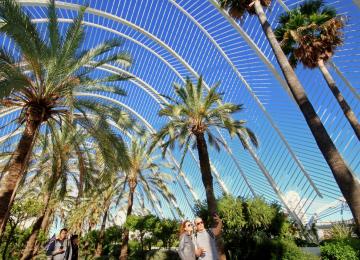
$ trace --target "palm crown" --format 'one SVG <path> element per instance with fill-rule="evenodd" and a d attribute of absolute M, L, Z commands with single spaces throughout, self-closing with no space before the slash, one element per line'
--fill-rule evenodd
<path fill-rule="evenodd" d="M 96 70 L 105 63 L 120 62 L 125 65 L 129 65 L 131 61 L 129 54 L 118 52 L 110 52 L 121 45 L 120 40 L 109 40 L 89 50 L 82 50 L 85 34 L 82 22 L 86 7 L 80 8 L 78 15 L 69 26 L 63 38 L 60 33 L 54 0 L 50 1 L 48 8 L 48 36 L 45 41 L 29 17 L 15 0 L 1 0 L 0 5 L 0 16 L 2 20 L 0 31 L 12 40 L 19 56 L 10 55 L 5 49 L 0 49 L 0 104 L 9 107 L 17 107 L 22 109 L 19 118 L 19 124 L 25 124 L 25 129 L 9 163 L 5 177 L 0 186 L 0 223 L 6 222 L 5 216 L 11 204 L 10 200 L 15 188 L 15 184 L 22 176 L 27 167 L 30 155 L 43 122 L 55 121 L 61 125 L 63 121 L 72 124 L 74 112 L 80 111 L 84 116 L 84 120 L 78 120 L 82 126 L 90 131 L 92 136 L 99 140 L 117 144 L 117 157 L 125 170 L 127 159 L 125 146 L 121 140 L 111 133 L 111 129 L 107 124 L 107 116 L 114 117 L 114 109 L 110 108 L 105 114 L 98 112 L 95 120 L 91 120 L 85 113 L 100 110 L 101 104 L 95 104 L 93 99 L 87 100 L 86 96 L 80 99 L 76 98 L 77 92 L 105 91 L 123 95 L 124 91 L 108 84 L 127 79 L 124 75 L 114 75 L 99 77 L 94 77 Z M 107 145 L 99 147 L 105 152 Z M 110 134 L 107 138 L 105 132 Z"/>
<path fill-rule="evenodd" d="M 336 48 L 343 43 L 341 30 L 344 26 L 344 22 L 342 16 L 337 16 L 335 8 L 325 6 L 323 0 L 316 0 L 314 1 L 307 1 L 297 8 L 281 15 L 279 19 L 279 24 L 275 32 L 275 34 L 284 52 L 289 58 L 291 65 L 295 67 L 299 61 L 305 66 L 309 68 L 314 68 L 318 66 L 318 62 L 320 59 L 325 62 L 332 57 Z"/>
<path fill-rule="evenodd" d="M 75 100 L 74 95 L 76 91 L 107 91 L 124 94 L 122 90 L 104 84 L 126 79 L 123 75 L 115 75 L 94 79 L 89 77 L 90 73 L 105 63 L 114 62 L 120 62 L 124 64 L 130 64 L 131 60 L 127 53 L 105 54 L 122 44 L 119 40 L 109 40 L 89 50 L 79 51 L 84 39 L 84 29 L 82 24 L 85 8 L 81 8 L 78 16 L 68 28 L 65 37 L 61 37 L 58 26 L 54 1 L 50 1 L 48 12 L 49 19 L 48 28 L 49 39 L 44 42 L 35 26 L 17 3 L 11 0 L 5 0 L 0 2 L 0 17 L 4 20 L 0 31 L 13 39 L 20 54 L 17 58 L 12 56 L 4 50 L 0 50 L 0 89 L 2 98 L 1 103 L 6 106 L 17 106 L 22 108 L 20 119 L 21 124 L 30 118 L 36 121 L 46 121 L 51 118 L 56 118 L 69 114 Z"/>
<path fill-rule="evenodd" d="M 192 137 L 202 134 L 206 134 L 210 143 L 218 150 L 223 143 L 221 139 L 212 133 L 214 127 L 225 129 L 228 131 L 231 137 L 238 136 L 245 147 L 247 146 L 246 139 L 249 137 L 252 143 L 257 146 L 258 142 L 254 134 L 249 128 L 245 127 L 245 120 L 233 120 L 231 115 L 242 110 L 243 106 L 230 103 L 221 104 L 222 94 L 217 92 L 218 84 L 214 85 L 207 93 L 204 88 L 201 76 L 195 86 L 188 77 L 185 86 L 181 86 L 177 84 L 174 85 L 175 94 L 179 100 L 167 97 L 170 103 L 163 104 L 164 108 L 160 110 L 159 115 L 169 117 L 170 121 L 165 126 L 161 128 L 155 136 L 153 145 L 163 139 L 162 149 L 164 153 L 169 146 L 174 148 L 174 144 L 177 140 L 181 146 L 188 147 L 194 139 Z"/>
<path fill-rule="evenodd" d="M 136 140 L 132 139 L 131 144 L 129 148 L 130 168 L 126 176 L 128 180 L 130 188 L 134 185 L 141 184 L 141 187 L 149 199 L 149 202 L 154 205 L 154 201 L 152 200 L 154 192 L 157 192 L 162 195 L 163 198 L 168 201 L 172 199 L 175 200 L 175 198 L 166 185 L 168 181 L 173 181 L 172 177 L 168 174 L 160 170 L 170 167 L 163 163 L 158 163 L 158 156 L 148 152 L 148 145 L 142 140 L 146 137 L 142 137 L 140 140 Z"/>
<path fill-rule="evenodd" d="M 251 15 L 253 15 L 257 12 L 255 12 L 254 4 L 254 0 L 218 0 L 219 3 L 221 7 L 228 10 L 230 16 L 234 18 L 235 19 L 241 19 L 245 13 L 246 12 L 247 12 Z M 264 7 L 269 7 L 272 1 L 273 0 L 260 0 L 261 5 Z"/>

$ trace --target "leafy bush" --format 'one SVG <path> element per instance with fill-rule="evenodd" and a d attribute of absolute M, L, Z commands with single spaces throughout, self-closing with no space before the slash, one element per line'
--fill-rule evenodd
<path fill-rule="evenodd" d="M 223 222 L 223 231 L 222 236 L 229 259 L 287 259 L 294 259 L 298 260 L 310 258 L 298 248 L 294 241 L 295 228 L 282 211 L 280 206 L 276 204 L 270 204 L 261 198 L 243 199 L 230 196 L 224 196 L 218 200 L 218 213 Z M 195 207 L 196 214 L 202 218 L 209 227 L 209 216 L 206 203 L 200 203 Z"/>
<path fill-rule="evenodd" d="M 161 250 L 152 250 L 148 252 L 147 253 L 145 259 L 148 260 L 180 260 L 180 259 L 177 252 L 172 250 L 165 250 L 159 249 Z"/>
<path fill-rule="evenodd" d="M 135 259 L 133 260 L 139 259 L 143 259 L 145 254 L 143 250 L 141 248 L 141 244 L 136 240 L 129 240 L 129 245 L 128 243 L 129 249 L 129 258 L 130 260 Z"/>
<path fill-rule="evenodd" d="M 344 239 L 351 238 L 351 237 L 353 233 L 353 226 L 350 226 L 344 223 L 339 223 L 332 226 L 329 233 L 331 238 L 336 240 L 340 240 Z"/>
<path fill-rule="evenodd" d="M 358 250 L 352 246 L 352 242 L 349 240 L 337 240 L 339 241 L 334 241 L 323 243 L 325 244 L 320 247 L 321 252 L 321 256 L 323 260 L 358 260 L 360 255 Z"/>

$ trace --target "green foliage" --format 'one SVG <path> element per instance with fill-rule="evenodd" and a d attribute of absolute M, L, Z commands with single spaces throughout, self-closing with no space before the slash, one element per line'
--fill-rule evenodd
<path fill-rule="evenodd" d="M 97 242 L 99 238 L 99 232 L 98 230 L 94 230 L 87 233 L 86 234 L 86 235 L 80 238 L 80 251 L 81 251 L 83 255 L 87 256 L 90 255 L 94 255 L 96 247 Z"/>
<path fill-rule="evenodd" d="M 21 250 L 23 249 L 26 244 L 26 242 L 31 233 L 31 228 L 23 229 L 21 229 L 17 227 L 12 227 L 9 222 L 7 225 L 1 241 L 0 248 L 0 259 L 19 259 Z"/>
<path fill-rule="evenodd" d="M 129 259 L 132 260 L 143 259 L 145 254 L 141 248 L 141 243 L 136 240 L 130 240 L 128 245 L 129 247 Z"/>
<path fill-rule="evenodd" d="M 138 230 L 141 234 L 141 232 L 150 231 L 154 230 L 156 222 L 158 221 L 158 218 L 157 217 L 153 215 L 139 216 L 134 215 L 130 215 L 127 219 L 126 224 L 125 222 L 125 227 L 132 231 Z"/>
<path fill-rule="evenodd" d="M 117 225 L 110 227 L 105 230 L 105 234 L 103 246 L 103 255 L 110 256 L 118 256 L 122 235 L 122 228 Z M 96 248 L 97 243 L 99 240 L 99 236 L 100 232 L 98 230 L 94 230 L 89 232 L 84 236 L 80 238 L 80 251 L 83 256 L 90 256 L 94 255 Z"/>
<path fill-rule="evenodd" d="M 158 239 L 162 241 L 162 246 L 166 248 L 170 248 L 178 237 L 177 231 L 178 233 L 178 221 L 169 219 L 163 219 L 161 220 L 156 222 L 155 228 L 153 232 L 153 235 Z"/>
<path fill-rule="evenodd" d="M 261 230 L 266 229 L 268 229 L 272 222 L 275 217 L 276 213 L 277 213 L 275 208 L 270 206 L 261 198 L 255 198 L 253 199 L 249 199 L 245 201 L 244 206 L 244 212 L 246 220 L 247 220 L 245 225 L 247 230 L 251 232 L 261 229 Z"/>
<path fill-rule="evenodd" d="M 325 242 L 325 244 L 320 247 L 321 252 L 321 256 L 323 260 L 354 260 L 359 259 L 360 255 L 359 247 L 357 250 L 354 243 L 349 240 L 336 240 L 338 241 Z"/>
<path fill-rule="evenodd" d="M 224 196 L 220 201 L 219 199 L 218 206 L 219 210 L 221 213 L 221 217 L 226 220 L 226 228 L 229 229 L 233 230 L 237 230 L 243 227 L 246 223 L 243 212 L 243 206 L 242 208 L 243 203 L 241 199 L 230 196 Z"/>
<path fill-rule="evenodd" d="M 218 213 L 223 222 L 223 231 L 222 236 L 226 250 L 230 259 L 307 259 L 304 253 L 298 248 L 293 240 L 294 227 L 281 210 L 280 206 L 276 204 L 269 204 L 261 198 L 243 199 L 230 196 L 224 196 L 218 200 Z M 195 209 L 195 213 L 207 222 L 207 227 L 210 227 L 210 220 L 205 201 L 196 205 Z"/>
<path fill-rule="evenodd" d="M 146 260 L 180 260 L 179 256 L 177 252 L 172 250 L 163 250 L 159 249 L 161 250 L 152 250 L 148 252 L 147 253 L 145 257 Z"/>
<path fill-rule="evenodd" d="M 339 240 L 350 238 L 352 238 L 351 237 L 353 233 L 353 227 L 345 224 L 346 223 L 339 223 L 334 225 L 333 225 L 330 230 L 330 235 L 332 239 Z"/>

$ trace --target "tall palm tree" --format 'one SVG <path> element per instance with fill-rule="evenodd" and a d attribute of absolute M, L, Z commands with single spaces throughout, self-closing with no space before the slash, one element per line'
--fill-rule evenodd
<path fill-rule="evenodd" d="M 126 177 L 125 178 L 128 185 L 129 191 L 126 215 L 126 219 L 132 214 L 134 199 L 134 193 L 140 189 L 145 193 L 150 203 L 154 206 L 154 193 L 156 192 L 160 194 L 164 199 L 168 201 L 170 197 L 175 200 L 174 196 L 167 187 L 167 182 L 172 180 L 170 175 L 159 171 L 165 166 L 156 162 L 158 158 L 154 153 L 149 153 L 148 148 L 149 148 L 145 141 L 146 137 L 142 138 L 137 140 L 133 139 L 129 148 L 130 168 L 126 173 Z M 124 260 L 128 258 L 128 251 L 129 231 L 126 227 L 123 232 L 123 236 L 120 256 L 119 260 Z"/>
<path fill-rule="evenodd" d="M 221 7 L 227 9 L 230 15 L 235 19 L 241 19 L 246 11 L 251 15 L 257 15 L 259 21 L 272 49 L 285 78 L 288 84 L 289 88 L 303 115 L 311 131 L 320 150 L 328 164 L 340 189 L 348 204 L 352 212 L 359 234 L 360 232 L 360 184 L 349 168 L 336 147 L 321 121 L 296 75 L 286 56 L 282 50 L 280 45 L 268 21 L 263 8 L 269 7 L 272 1 L 270 0 L 218 0 Z"/>
<path fill-rule="evenodd" d="M 42 150 L 38 159 L 39 161 L 38 171 L 35 177 L 39 175 L 45 177 L 44 203 L 44 207 L 41 214 L 38 218 L 33 227 L 32 232 L 27 242 L 26 247 L 23 253 L 22 259 L 30 259 L 34 254 L 34 250 L 38 235 L 41 229 L 45 230 L 49 222 L 50 215 L 52 211 L 50 204 L 52 199 L 63 201 L 69 185 L 79 183 L 78 195 L 79 194 L 82 187 L 81 182 L 86 183 L 85 192 L 89 187 L 89 183 L 94 176 L 101 174 L 108 174 L 107 171 L 101 172 L 99 166 L 94 159 L 95 156 L 102 158 L 103 164 L 115 171 L 119 169 L 117 158 L 113 156 L 116 145 L 111 144 L 104 142 L 96 143 L 96 135 L 90 148 L 88 144 L 91 136 L 85 130 L 77 129 L 70 125 L 66 125 L 60 129 L 54 129 L 54 123 L 48 123 L 51 134 L 46 135 L 42 138 L 41 147 Z M 106 154 L 102 153 L 97 147 L 107 145 L 112 145 Z M 111 135 L 105 129 L 98 134 L 107 135 Z M 91 151 L 98 151 L 97 155 Z M 92 186 L 96 186 L 93 181 Z M 53 197 L 57 194 L 57 198 Z M 80 173 L 75 175 L 75 172 Z"/>
<path fill-rule="evenodd" d="M 218 127 L 228 131 L 231 137 L 238 136 L 245 148 L 248 144 L 247 139 L 249 138 L 254 145 L 257 146 L 257 140 L 254 134 L 249 128 L 245 127 L 245 121 L 232 119 L 231 115 L 242 110 L 242 105 L 237 105 L 230 103 L 221 104 L 222 98 L 222 94 L 217 93 L 218 84 L 212 86 L 208 92 L 204 88 L 201 76 L 195 86 L 188 77 L 184 87 L 174 83 L 175 94 L 179 100 L 167 97 L 170 103 L 164 104 L 164 108 L 159 111 L 159 116 L 165 116 L 169 118 L 169 122 L 158 131 L 154 136 L 153 147 L 158 143 L 162 142 L 163 154 L 164 155 L 168 147 L 174 148 L 175 142 L 179 142 L 180 146 L 184 149 L 183 157 L 181 161 L 181 165 L 189 146 L 197 147 L 202 180 L 206 193 L 208 207 L 211 215 L 216 214 L 216 201 L 213 189 L 213 182 L 207 145 L 206 136 L 210 145 L 215 147 L 219 152 L 222 141 L 212 132 L 213 128 Z"/>
<path fill-rule="evenodd" d="M 17 182 L 22 176 L 27 167 L 31 152 L 41 125 L 51 121 L 61 122 L 70 120 L 71 114 L 74 110 L 78 100 L 75 96 L 75 91 L 108 91 L 120 94 L 125 93 L 121 90 L 106 83 L 127 79 L 122 75 L 115 75 L 98 78 L 91 77 L 93 72 L 103 64 L 111 62 L 120 62 L 124 64 L 130 64 L 130 57 L 125 53 L 119 52 L 115 54 L 108 53 L 121 44 L 118 40 L 112 40 L 106 41 L 89 50 L 81 50 L 85 33 L 82 24 L 85 8 L 81 8 L 78 15 L 68 29 L 65 36 L 60 35 L 54 0 L 50 1 L 48 8 L 48 39 L 44 40 L 27 14 L 22 11 L 18 3 L 12 0 L 0 0 L 0 16 L 2 23 L 0 31 L 13 40 L 20 55 L 14 57 L 2 49 L 0 53 L 0 82 L 1 98 L 0 103 L 5 106 L 22 108 L 19 118 L 19 123 L 26 126 L 17 147 L 10 161 L 0 185 L 0 224 L 4 221 L 4 217 L 11 206 L 9 203 Z M 122 159 L 126 159 L 125 152 Z"/>
<path fill-rule="evenodd" d="M 298 7 L 286 13 L 282 14 L 279 18 L 279 24 L 275 31 L 276 38 L 279 42 L 284 52 L 288 57 L 291 64 L 294 68 L 299 61 L 307 68 L 313 69 L 317 67 L 319 68 L 331 91 L 342 109 L 345 116 L 349 122 L 359 141 L 360 139 L 360 124 L 353 111 L 336 85 L 335 81 L 328 70 L 325 64 L 334 54 L 337 47 L 343 44 L 342 33 L 342 29 L 344 25 L 343 17 L 338 16 L 335 9 L 324 5 L 324 0 L 312 0 L 305 2 Z"/>

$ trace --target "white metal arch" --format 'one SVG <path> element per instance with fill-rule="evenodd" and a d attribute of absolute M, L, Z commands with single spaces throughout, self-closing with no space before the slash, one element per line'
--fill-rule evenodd
<path fill-rule="evenodd" d="M 179 55 L 170 47 L 167 44 L 142 28 L 130 22 L 125 19 L 119 17 L 102 11 L 91 8 L 87 8 L 88 13 L 103 17 L 114 21 L 122 23 L 136 30 L 145 35 L 157 43 L 165 49 L 175 57 L 185 67 L 191 72 L 191 74 L 198 78 L 199 76 L 195 70 Z M 36 0 L 38 1 L 30 0 L 17 0 L 20 4 L 25 5 L 36 5 L 45 6 L 49 3 L 45 0 Z M 80 6 L 75 4 L 65 3 L 60 1 L 56 1 L 56 7 L 73 10 L 79 10 Z M 226 147 L 226 150 L 229 154 L 234 162 L 238 167 L 238 163 L 235 157 L 232 153 L 231 149 L 224 138 L 218 130 L 220 136 Z M 259 168 L 262 169 L 261 165 L 264 165 L 260 162 L 261 158 L 252 156 Z M 267 175 L 269 176 L 268 180 L 274 182 L 270 184 L 273 188 L 276 184 L 267 170 L 266 171 Z M 244 179 L 253 194 L 253 195 L 257 194 L 255 192 L 245 177 Z M 204 85 L 209 89 L 208 85 L 204 81 Z M 240 173 L 244 178 L 245 176 L 241 170 Z M 278 192 L 274 189 L 275 193 Z"/>
<path fill-rule="evenodd" d="M 318 189 L 309 175 L 307 171 L 290 146 L 285 137 L 281 131 L 267 111 L 265 107 L 257 96 L 254 92 L 249 84 L 241 74 L 234 64 L 228 56 L 219 45 L 216 41 L 199 22 L 177 3 L 173 0 L 168 0 L 185 15 L 200 29 L 218 50 L 239 78 L 244 84 L 246 88 L 261 110 L 264 114 L 266 118 L 279 136 L 281 140 L 284 144 L 290 155 L 294 160 L 317 194 L 321 197 L 323 196 Z"/>
<path fill-rule="evenodd" d="M 242 176 L 246 184 L 249 188 L 251 192 L 254 196 L 256 195 L 255 191 L 250 184 L 246 176 L 243 172 L 238 161 L 233 154 L 231 148 L 227 145 L 226 141 L 222 136 L 220 132 L 218 131 L 223 141 L 226 145 L 225 146 L 227 153 L 229 154 L 241 176 Z M 177 70 L 157 53 L 152 50 L 145 45 L 126 35 L 126 39 L 129 39 L 137 44 L 149 50 L 154 54 L 160 59 L 175 72 L 178 77 L 184 82 L 184 78 L 179 74 Z M 153 95 L 157 93 L 152 87 L 147 84 L 140 84 L 146 87 L 142 89 L 144 89 L 150 96 L 152 96 L 155 100 L 162 99 L 162 102 L 168 102 L 159 94 Z M 214 165 L 210 165 L 214 171 L 214 174 L 218 180 L 218 184 L 219 183 L 223 191 L 227 194 L 229 193 L 228 189 L 225 184 L 221 179 L 220 175 Z M 83 22 L 85 24 L 113 32 L 114 33 L 123 36 L 125 35 L 114 30 L 100 25 L 88 22 Z M 49 19 L 33 19 L 34 22 L 40 23 L 47 22 Z M 62 18 L 58 21 L 65 22 L 71 22 L 71 19 L 64 19 Z M 118 67 L 107 65 L 106 64 L 102 67 L 106 68 L 106 67 L 114 69 Z M 192 69 L 191 70 L 194 76 L 198 77 L 197 73 Z M 141 79 L 137 78 L 141 83 L 145 83 Z M 127 72 L 130 76 L 134 76 L 131 73 Z M 194 157 L 194 155 L 191 151 L 192 157 Z M 186 66 L 189 67 L 189 65 Z"/>
<path fill-rule="evenodd" d="M 132 28 L 149 37 L 153 40 L 159 44 L 177 58 L 189 71 L 195 75 L 197 75 L 197 73 L 176 53 L 163 42 L 152 35 L 143 29 L 133 24 L 130 24 Z M 128 21 L 107 13 L 89 8 L 87 12 L 92 13 L 97 15 L 101 14 L 103 17 L 120 22 L 126 24 L 130 26 Z M 23 4 L 38 5 L 46 5 L 47 3 L 48 2 L 42 0 L 34 1 L 23 0 L 19 0 L 19 2 Z M 70 9 L 74 9 L 74 10 L 78 8 L 78 5 L 70 4 L 65 3 L 56 1 L 58 2 L 56 2 L 59 8 L 60 7 Z M 259 167 L 261 168 L 259 164 L 259 157 L 258 159 L 254 158 Z"/>

